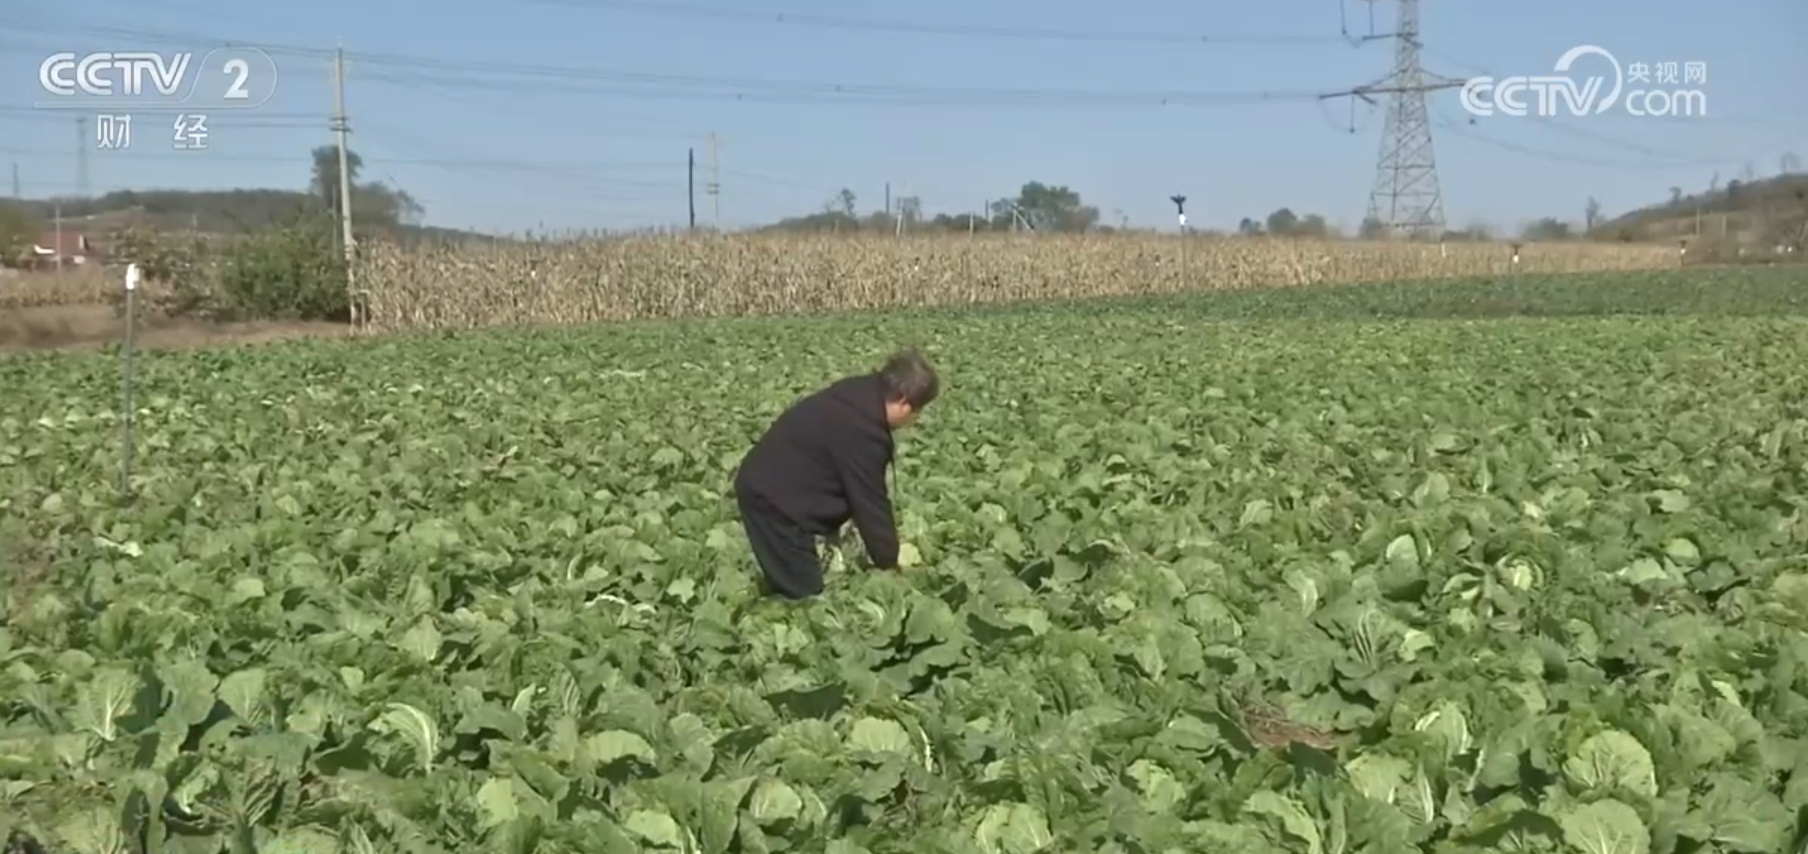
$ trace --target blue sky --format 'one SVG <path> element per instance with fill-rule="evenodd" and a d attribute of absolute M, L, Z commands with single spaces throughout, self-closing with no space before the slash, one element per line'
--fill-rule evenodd
<path fill-rule="evenodd" d="M 881 207 L 886 185 L 935 212 L 965 213 L 1032 180 L 1070 185 L 1113 222 L 1171 223 L 1170 193 L 1186 193 L 1194 225 L 1225 228 L 1283 205 L 1353 227 L 1365 212 L 1384 120 L 1381 109 L 1310 97 L 1383 77 L 1391 63 L 1391 42 L 1352 46 L 1340 33 L 1370 33 L 1370 3 L 1352 0 L 1266 0 L 1262 2 L 939 0 L 868 6 L 813 0 L 514 0 L 325 0 L 283 8 L 217 0 L 86 0 L 79 4 L 16 4 L 0 16 L 0 132 L 0 157 L 17 165 L 25 196 L 74 194 L 78 180 L 75 113 L 38 109 L 37 64 L 52 51 L 141 50 L 204 52 L 228 42 L 269 46 L 280 73 L 274 98 L 255 111 L 211 113 L 208 151 L 173 152 L 168 114 L 139 114 L 130 150 L 88 152 L 90 189 L 303 187 L 311 147 L 330 141 L 329 51 L 341 41 L 351 58 L 346 97 L 366 178 L 393 182 L 423 201 L 428 223 L 493 231 L 615 229 L 685 222 L 685 151 L 697 150 L 700 224 L 717 215 L 701 186 L 709 179 L 708 134 L 717 135 L 721 225 L 732 228 L 819 209 L 841 186 L 853 189 L 864 209 Z M 1671 185 L 1700 190 L 1714 177 L 1775 174 L 1788 154 L 1808 156 L 1807 5 L 1798 0 L 1705 4 L 1672 0 L 1520 0 L 1511 4 L 1429 0 L 1422 5 L 1426 67 L 1448 76 L 1548 74 L 1557 56 L 1576 44 L 1600 44 L 1626 63 L 1705 62 L 1708 118 L 1469 118 L 1452 89 L 1429 97 L 1447 216 L 1453 228 L 1480 221 L 1504 228 L 1547 214 L 1578 220 L 1590 195 L 1610 214 L 1665 198 Z M 1374 32 L 1393 32 L 1395 4 L 1374 4 Z"/>

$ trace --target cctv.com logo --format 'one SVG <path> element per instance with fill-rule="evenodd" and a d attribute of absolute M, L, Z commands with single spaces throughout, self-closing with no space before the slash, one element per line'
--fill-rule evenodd
<path fill-rule="evenodd" d="M 1604 114 L 1618 105 L 1628 114 L 1640 117 L 1698 117 L 1707 115 L 1707 94 L 1700 88 L 1682 88 L 1686 84 L 1706 82 L 1706 63 L 1697 62 L 1636 63 L 1624 68 L 1611 52 L 1594 45 L 1579 45 L 1564 53 L 1554 65 L 1554 75 L 1474 78 L 1466 82 L 1459 93 L 1463 108 L 1472 115 L 1486 117 L 1495 115 L 1553 117 L 1564 115 L 1579 117 Z M 1578 60 L 1587 56 L 1601 57 L 1611 69 L 1611 79 L 1603 74 L 1584 77 L 1569 73 Z M 1668 84 L 1670 88 L 1626 88 L 1626 84 L 1654 83 Z"/>

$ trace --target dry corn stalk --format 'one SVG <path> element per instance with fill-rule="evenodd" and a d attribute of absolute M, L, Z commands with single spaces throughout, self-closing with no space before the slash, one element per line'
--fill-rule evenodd
<path fill-rule="evenodd" d="M 370 290 L 370 325 L 378 331 L 601 322 L 636 319 L 783 314 L 1154 294 L 1501 274 L 1657 269 L 1676 266 L 1675 250 L 1662 246 L 1574 243 L 1527 245 L 1515 266 L 1509 246 L 1495 243 L 1428 244 L 1159 236 L 922 236 L 918 237 L 713 235 L 700 237 L 635 237 L 567 243 L 501 243 L 412 247 L 370 243 L 359 259 L 358 280 Z"/>

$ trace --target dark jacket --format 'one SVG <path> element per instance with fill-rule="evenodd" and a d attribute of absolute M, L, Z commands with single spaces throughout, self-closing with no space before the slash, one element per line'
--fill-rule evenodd
<path fill-rule="evenodd" d="M 734 479 L 737 492 L 757 496 L 789 520 L 817 537 L 836 531 L 852 517 L 873 564 L 889 569 L 897 565 L 899 546 L 885 473 L 893 458 L 894 442 L 885 418 L 885 390 L 880 376 L 867 375 L 845 378 L 797 402 L 782 413 L 744 458 Z"/>

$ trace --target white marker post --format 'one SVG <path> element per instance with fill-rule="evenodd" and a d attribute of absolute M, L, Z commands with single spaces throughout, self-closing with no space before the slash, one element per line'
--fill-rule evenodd
<path fill-rule="evenodd" d="M 1186 289 L 1187 267 L 1187 247 L 1185 239 L 1187 232 L 1187 218 L 1185 212 L 1185 203 L 1188 198 L 1184 195 L 1177 194 L 1169 197 L 1176 207 L 1179 233 L 1182 238 L 1180 245 L 1180 284 L 1182 292 Z"/>
<path fill-rule="evenodd" d="M 119 476 L 119 488 L 122 499 L 129 500 L 132 496 L 130 479 L 133 456 L 133 424 L 135 407 L 133 401 L 133 377 L 137 291 L 141 278 L 141 270 L 138 264 L 132 263 L 127 266 L 125 277 L 125 324 L 122 354 L 121 420 L 122 428 L 121 462 Z"/>

